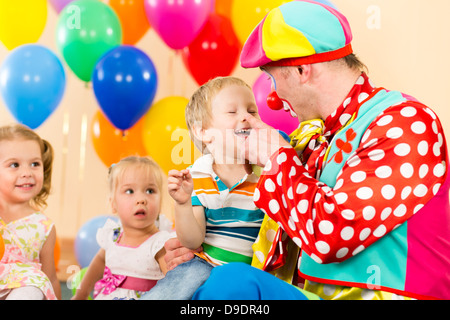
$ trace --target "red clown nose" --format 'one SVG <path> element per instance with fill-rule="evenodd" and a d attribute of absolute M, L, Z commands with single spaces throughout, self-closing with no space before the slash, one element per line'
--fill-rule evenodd
<path fill-rule="evenodd" d="M 271 110 L 281 110 L 283 107 L 283 103 L 282 101 L 277 94 L 276 91 L 274 91 L 270 93 L 267 98 L 267 104 Z"/>

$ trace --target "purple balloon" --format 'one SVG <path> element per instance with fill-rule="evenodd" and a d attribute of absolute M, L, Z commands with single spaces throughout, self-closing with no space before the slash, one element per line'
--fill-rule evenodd
<path fill-rule="evenodd" d="M 65 6 L 71 2 L 75 1 L 73 0 L 49 0 L 49 2 L 58 14 L 59 13 L 60 13 Z"/>
<path fill-rule="evenodd" d="M 181 1 L 167 0 L 145 0 L 144 5 L 147 18 L 151 26 L 168 46 L 173 49 L 182 49 L 190 44 L 200 32 L 205 24 L 213 6 L 214 0 L 185 0 Z"/>
<path fill-rule="evenodd" d="M 267 97 L 271 91 L 271 81 L 267 74 L 263 73 L 257 78 L 252 88 L 262 121 L 276 129 L 283 131 L 288 134 L 295 130 L 299 126 L 298 118 L 293 118 L 290 113 L 283 110 L 277 110 L 277 111 L 270 109 L 267 105 Z"/>

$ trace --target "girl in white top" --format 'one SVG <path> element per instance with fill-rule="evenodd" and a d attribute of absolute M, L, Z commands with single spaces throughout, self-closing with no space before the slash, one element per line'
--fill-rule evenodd
<path fill-rule="evenodd" d="M 117 214 L 120 220 L 120 225 L 109 219 L 97 234 L 97 240 L 101 248 L 90 264 L 73 299 L 87 299 L 90 293 L 94 288 L 94 299 L 102 300 L 123 299 L 137 299 L 145 292 L 150 290 L 166 273 L 166 266 L 163 258 L 165 253 L 164 244 L 170 234 L 166 231 L 159 231 L 155 223 L 160 213 L 161 203 L 162 176 L 160 168 L 154 161 L 147 157 L 133 157 L 123 159 L 109 169 L 110 201 L 113 213 Z"/>

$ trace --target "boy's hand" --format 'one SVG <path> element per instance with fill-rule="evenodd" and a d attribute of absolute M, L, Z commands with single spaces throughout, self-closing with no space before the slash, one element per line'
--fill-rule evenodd
<path fill-rule="evenodd" d="M 189 170 L 185 169 L 180 171 L 176 170 L 170 170 L 168 173 L 168 191 L 170 195 L 178 204 L 182 205 L 190 202 L 193 189 L 193 180 Z"/>

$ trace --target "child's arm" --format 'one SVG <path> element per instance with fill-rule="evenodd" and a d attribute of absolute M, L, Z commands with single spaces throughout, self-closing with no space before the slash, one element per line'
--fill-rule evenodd
<path fill-rule="evenodd" d="M 192 206 L 191 201 L 191 197 L 193 189 L 193 182 L 192 177 L 188 170 L 176 171 L 178 170 L 171 170 L 168 174 L 168 187 L 169 193 L 175 201 L 175 224 L 177 236 L 183 246 L 193 250 L 198 248 L 203 243 L 206 229 L 206 225 L 203 206 Z"/>
<path fill-rule="evenodd" d="M 90 292 L 94 289 L 95 283 L 102 278 L 104 272 L 105 266 L 105 253 L 104 249 L 100 249 L 96 255 L 91 262 L 80 284 L 80 288 L 77 288 L 76 292 L 72 300 L 86 300 L 89 296 Z"/>
<path fill-rule="evenodd" d="M 56 232 L 54 226 L 48 236 L 40 252 L 40 257 L 39 257 L 42 268 L 41 270 L 46 274 L 50 281 L 54 290 L 57 299 L 61 299 L 61 289 L 59 281 L 57 277 L 54 256 L 54 251 L 56 239 Z"/>

